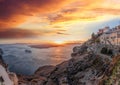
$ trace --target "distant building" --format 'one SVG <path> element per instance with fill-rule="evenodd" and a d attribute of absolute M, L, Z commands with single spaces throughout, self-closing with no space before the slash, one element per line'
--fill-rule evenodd
<path fill-rule="evenodd" d="M 110 44 L 116 45 L 120 45 L 120 24 L 119 26 L 115 26 L 117 27 L 111 29 L 108 27 L 102 28 L 104 29 L 99 29 L 98 34 L 102 34 L 100 37 L 100 39 L 101 43 L 108 44 L 107 40 L 108 40 L 112 43 Z"/>
<path fill-rule="evenodd" d="M 109 31 L 110 29 L 111 28 L 107 26 L 107 27 L 100 29 L 99 30 L 97 34 L 102 34 Z"/>
<path fill-rule="evenodd" d="M 103 29 L 99 29 L 98 33 L 96 34 L 102 34 L 103 33 Z"/>

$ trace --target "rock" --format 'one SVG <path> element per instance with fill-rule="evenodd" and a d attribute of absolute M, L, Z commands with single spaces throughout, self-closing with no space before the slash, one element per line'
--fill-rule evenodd
<path fill-rule="evenodd" d="M 1 65 L 6 68 L 7 68 L 7 66 L 4 62 L 2 55 L 2 53 L 0 53 L 0 65 Z M 2 52 L 1 48 L 0 51 Z"/>
<path fill-rule="evenodd" d="M 95 51 L 97 50 L 101 50 L 102 49 L 97 47 L 100 47 L 100 45 L 99 44 L 95 44 L 95 46 L 92 42 L 92 45 L 91 45 L 88 42 L 86 46 L 86 44 L 84 44 L 80 47 L 78 46 L 73 48 L 73 53 L 71 54 L 72 58 L 65 63 L 64 61 L 63 63 L 56 66 L 54 70 L 49 74 L 51 75 L 47 77 L 47 80 L 44 85 L 99 85 L 99 84 L 104 77 L 105 74 L 107 76 L 108 73 L 105 72 L 110 72 L 107 70 L 109 70 L 111 66 L 110 67 L 111 60 L 111 56 L 105 55 Z M 90 48 L 90 53 L 89 51 L 88 53 L 88 47 L 89 47 L 91 46 L 92 50 L 91 50 Z M 96 47 L 98 48 L 96 49 L 94 48 Z M 91 51 L 92 51 L 93 51 L 92 53 Z"/>
<path fill-rule="evenodd" d="M 27 53 L 32 53 L 32 51 L 27 49 L 24 51 Z"/>
<path fill-rule="evenodd" d="M 7 65 L 4 62 L 3 58 L 2 58 L 2 50 L 0 55 L 0 77 L 1 77 L 1 79 L 3 79 L 3 81 L 2 81 L 4 85 L 18 85 L 18 79 L 15 73 L 12 73 L 7 70 Z M 1 50 L 1 49 L 0 49 Z M 1 81 L 0 82 L 1 82 Z"/>
<path fill-rule="evenodd" d="M 0 55 L 4 54 L 3 53 L 2 49 L 0 47 Z"/>
<path fill-rule="evenodd" d="M 76 53 L 81 49 L 81 46 L 76 46 L 73 48 L 73 52 L 77 52 Z"/>
<path fill-rule="evenodd" d="M 43 85 L 44 81 L 46 81 L 46 78 L 38 75 L 39 76 L 34 75 L 30 76 L 20 75 L 18 75 L 18 79 L 20 79 L 18 81 L 19 85 L 25 85 L 23 84 L 28 85 Z"/>
<path fill-rule="evenodd" d="M 47 79 L 47 78 L 53 70 L 54 70 L 55 66 L 52 66 L 48 65 L 50 66 L 45 66 L 38 68 L 34 74 L 35 75 L 30 76 L 18 75 L 19 81 L 18 80 L 19 84 L 20 85 L 24 85 L 22 84 L 28 85 L 32 85 L 30 84 L 37 85 L 44 85 L 44 84 Z M 52 84 L 51 83 L 51 85 L 52 85 Z"/>
<path fill-rule="evenodd" d="M 7 72 L 6 73 L 6 69 L 1 65 L 0 66 L 0 83 L 3 85 L 14 85 L 14 83 L 10 78 Z"/>
<path fill-rule="evenodd" d="M 42 76 L 47 77 L 51 74 L 49 73 L 52 72 L 55 68 L 55 66 L 52 66 L 48 65 L 50 66 L 45 66 L 41 67 L 38 69 L 37 70 L 35 73 L 36 76 Z"/>

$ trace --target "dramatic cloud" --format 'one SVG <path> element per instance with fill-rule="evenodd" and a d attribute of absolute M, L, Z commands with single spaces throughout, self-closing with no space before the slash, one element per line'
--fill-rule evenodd
<path fill-rule="evenodd" d="M 4 39 L 15 38 L 20 38 L 33 37 L 38 35 L 38 33 L 28 30 L 18 29 L 17 28 L 15 29 L 11 28 L 13 29 L 5 30 L 0 30 L 0 39 Z"/>
<path fill-rule="evenodd" d="M 69 34 L 61 32 L 57 32 L 57 34 L 64 35 L 69 35 Z"/>
<path fill-rule="evenodd" d="M 97 8 L 93 9 L 94 12 L 100 14 L 105 15 L 103 14 L 114 15 L 120 15 L 120 9 L 116 8 Z"/>
<path fill-rule="evenodd" d="M 115 0 L 86 0 L 88 1 L 80 0 L 0 0 L 0 27 L 14 27 L 20 24 L 26 22 L 24 21 L 29 20 L 30 17 L 35 16 L 40 16 L 38 17 L 46 16 L 44 15 L 48 16 L 48 20 L 50 20 L 50 22 L 62 22 L 79 19 L 83 19 L 83 20 L 96 18 L 100 16 L 101 16 L 100 13 L 109 14 L 115 15 L 117 12 L 117 15 L 119 15 L 120 5 L 119 7 L 120 2 Z M 57 4 L 58 3 L 60 4 Z M 100 8 L 97 8 L 98 7 Z"/>
<path fill-rule="evenodd" d="M 51 30 L 29 30 L 17 28 L 8 28 L 10 29 L 5 30 L 7 29 L 1 29 L 0 32 L 0 39 L 8 39 L 21 38 L 30 38 L 39 37 L 42 36 L 40 37 L 47 36 L 60 34 L 63 35 L 68 35 L 64 32 L 67 30 L 53 30 L 55 31 Z"/>
<path fill-rule="evenodd" d="M 83 1 L 84 0 L 81 0 L 77 1 L 68 5 L 68 6 L 62 9 L 58 12 L 48 14 L 47 16 L 48 22 L 49 20 L 52 24 L 57 23 L 75 21 L 91 21 L 99 19 L 103 19 L 101 17 L 105 15 L 107 16 L 111 15 L 116 16 L 120 16 L 120 5 L 119 7 L 120 2 L 115 2 L 114 0 L 113 4 L 110 0 L 105 1 L 103 0 L 96 0 L 98 1 L 93 0 Z"/>
<path fill-rule="evenodd" d="M 96 19 L 97 17 L 93 15 L 81 15 L 81 16 L 76 16 L 74 14 L 71 13 L 71 14 L 68 14 L 68 13 L 70 13 L 71 11 L 68 11 L 60 14 L 56 14 L 55 16 L 52 16 L 51 15 L 46 18 L 51 22 L 51 24 L 60 23 L 63 22 L 64 23 L 64 22 L 77 21 L 78 19 L 79 21 L 82 20 L 82 21 L 85 20 L 86 21 L 86 20 L 92 20 L 92 19 Z M 67 15 L 69 15 L 68 17 Z M 67 14 L 66 13 L 67 13 Z"/>
<path fill-rule="evenodd" d="M 28 38 L 40 36 L 46 38 L 47 40 L 48 36 L 52 36 L 51 38 L 52 40 L 54 35 L 57 38 L 55 35 L 59 35 L 59 37 L 68 36 L 69 36 L 68 39 L 75 39 L 74 37 L 81 33 L 81 30 L 80 32 L 77 30 L 77 33 L 74 29 L 83 29 L 82 34 L 86 32 L 86 29 L 84 29 L 86 27 L 86 21 L 90 21 L 95 22 L 95 20 L 104 21 L 108 18 L 105 17 L 113 18 L 115 16 L 120 17 L 120 1 L 118 0 L 74 0 L 0 0 L 0 39 L 22 38 Z M 82 22 L 85 23 L 85 24 L 80 23 Z M 87 28 L 88 29 L 87 31 L 89 31 L 89 29 Z M 75 25 L 76 23 L 76 27 Z M 72 28 L 72 32 L 71 30 Z"/>
<path fill-rule="evenodd" d="M 58 10 L 65 5 L 69 3 L 71 3 L 72 0 L 59 0 L 61 1 L 55 0 L 3 0 L 1 1 L 0 2 L 0 26 L 9 26 L 13 25 L 13 26 L 18 24 L 26 20 L 28 17 L 38 15 L 40 14 L 41 15 L 45 13 L 48 13 L 53 12 Z M 57 4 L 58 3 L 60 4 Z M 12 24 L 9 24 L 10 23 Z"/>

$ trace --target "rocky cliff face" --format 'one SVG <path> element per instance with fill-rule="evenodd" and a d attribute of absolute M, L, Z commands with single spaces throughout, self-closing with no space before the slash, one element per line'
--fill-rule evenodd
<path fill-rule="evenodd" d="M 96 53 L 94 53 L 95 50 L 92 51 L 94 52 L 86 51 L 88 50 L 88 46 L 86 45 L 84 45 L 80 47 L 76 47 L 73 49 L 72 58 L 68 61 L 63 63 L 57 66 L 56 67 L 54 71 L 52 71 L 44 85 L 99 85 L 101 81 L 104 77 L 106 75 L 109 73 L 109 69 L 111 61 L 110 57 L 112 56 L 101 55 L 103 54 L 100 55 Z"/>
<path fill-rule="evenodd" d="M 109 45 L 105 45 L 98 43 L 94 43 L 94 41 L 93 40 L 89 40 L 81 46 L 74 47 L 73 49 L 73 53 L 71 54 L 72 58 L 71 59 L 56 66 L 52 72 L 49 75 L 46 79 L 46 81 L 41 85 L 107 85 L 105 81 L 108 79 L 112 72 L 116 63 L 119 59 L 120 58 L 120 54 L 119 51 Z"/>
<path fill-rule="evenodd" d="M 94 39 L 89 40 L 82 45 L 81 46 L 77 46 L 73 48 L 73 52 L 71 55 L 71 59 L 67 61 L 65 61 L 58 65 L 54 66 L 47 66 L 41 67 L 36 71 L 34 75 L 30 76 L 18 75 L 18 84 L 21 85 L 112 85 L 119 85 L 118 80 L 116 83 L 112 83 L 108 82 L 111 81 L 110 79 L 113 74 L 114 70 L 115 70 L 115 66 L 119 65 L 117 64 L 119 60 L 120 56 L 119 50 L 110 45 L 105 45 L 98 43 L 94 42 L 96 41 L 94 40 L 99 38 L 96 38 Z"/>
<path fill-rule="evenodd" d="M 6 65 L 3 60 L 2 56 L 3 52 L 1 48 L 0 51 L 0 65 L 4 66 L 6 69 Z"/>
<path fill-rule="evenodd" d="M 0 85 L 18 85 L 18 79 L 15 73 L 10 72 L 7 70 L 7 66 L 4 62 L 2 56 L 3 53 L 1 49 L 0 50 Z"/>

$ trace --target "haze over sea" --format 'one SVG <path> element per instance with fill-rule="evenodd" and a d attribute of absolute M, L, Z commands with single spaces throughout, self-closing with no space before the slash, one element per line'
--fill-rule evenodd
<path fill-rule="evenodd" d="M 0 46 L 2 49 L 4 53 L 3 56 L 4 61 L 9 65 L 8 67 L 10 71 L 20 74 L 28 75 L 32 75 L 39 67 L 46 65 L 56 65 L 62 62 L 71 58 L 71 55 L 70 55 L 72 51 L 72 48 L 77 45 L 81 45 L 79 44 L 74 44 L 61 46 L 55 47 L 43 48 L 45 47 L 39 48 L 34 48 L 29 46 L 25 44 L 1 44 Z"/>

